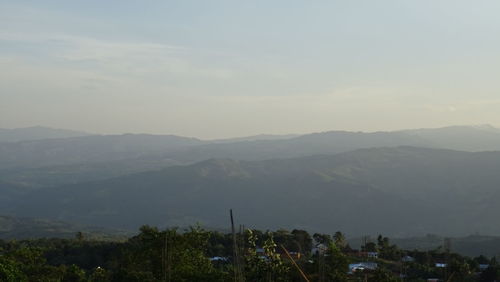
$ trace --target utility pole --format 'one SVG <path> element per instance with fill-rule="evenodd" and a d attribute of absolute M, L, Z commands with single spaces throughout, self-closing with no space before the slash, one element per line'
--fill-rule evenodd
<path fill-rule="evenodd" d="M 169 235 L 169 231 L 167 228 L 165 231 L 164 245 L 164 249 L 162 251 L 162 270 L 163 274 L 162 281 L 169 282 L 171 281 L 171 253 L 173 252 L 169 251 L 168 245 L 169 247 L 168 239 Z"/>
<path fill-rule="evenodd" d="M 164 231 L 166 232 L 165 233 L 164 248 L 162 254 L 162 259 L 163 277 L 163 281 L 167 282 L 167 263 L 168 245 L 168 229 Z"/>
<path fill-rule="evenodd" d="M 233 261 L 234 277 L 234 281 L 237 282 L 242 282 L 243 280 L 239 259 L 238 245 L 235 231 L 233 215 L 232 209 L 230 209 L 230 213 L 231 227 L 233 243 Z"/>
<path fill-rule="evenodd" d="M 318 248 L 318 262 L 319 282 L 325 282 L 325 263 L 324 250 Z"/>
<path fill-rule="evenodd" d="M 444 269 L 444 281 L 448 281 L 451 276 L 448 279 L 448 268 L 449 264 L 448 259 L 449 261 L 449 255 L 451 248 L 451 238 L 447 238 L 444 238 L 444 243 L 443 245 L 445 254 L 444 261 L 445 264 Z"/>

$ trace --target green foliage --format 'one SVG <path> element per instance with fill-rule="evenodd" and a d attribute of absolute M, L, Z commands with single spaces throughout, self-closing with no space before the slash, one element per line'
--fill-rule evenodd
<path fill-rule="evenodd" d="M 234 280 L 231 261 L 232 247 L 231 235 L 207 231 L 198 226 L 181 231 L 175 228 L 162 231 L 155 227 L 143 226 L 138 234 L 125 242 L 98 242 L 87 239 L 47 239 L 4 242 L 0 240 L 0 281 L 12 282 L 37 281 L 106 282 L 110 281 L 125 282 L 130 281 L 209 282 L 216 281 L 225 282 Z M 309 254 L 305 252 L 298 259 L 298 254 L 293 254 L 294 260 L 302 271 L 313 281 L 352 281 L 366 277 L 371 281 L 399 281 L 399 273 L 405 275 L 405 281 L 424 281 L 428 278 L 437 278 L 446 281 L 494 281 L 500 279 L 500 267 L 494 258 L 478 257 L 472 259 L 440 249 L 425 251 L 403 251 L 391 244 L 387 237 L 379 236 L 375 243 L 367 244 L 364 249 L 373 249 L 379 252 L 379 259 L 369 259 L 379 266 L 374 270 L 367 269 L 348 274 L 348 263 L 364 262 L 364 258 L 351 253 L 341 232 L 336 232 L 333 237 L 317 233 L 313 235 L 316 242 L 330 242 L 324 252 Z M 310 247 L 312 240 L 308 233 L 302 230 L 269 232 L 264 233 L 257 230 L 248 230 L 243 234 L 238 234 L 237 239 L 240 249 L 242 274 L 246 281 L 298 282 L 303 280 L 281 247 L 286 244 L 299 250 Z M 489 268 L 480 273 L 479 264 L 490 264 Z M 209 261 L 214 254 L 225 257 L 217 261 Z M 437 262 L 447 262 L 447 268 L 435 267 Z M 406 255 L 411 256 L 413 260 L 404 261 L 400 259 Z"/>
<path fill-rule="evenodd" d="M 348 259 L 346 255 L 342 253 L 339 247 L 335 244 L 331 242 L 325 256 L 325 271 L 327 278 L 328 276 L 328 281 L 337 282 L 346 281 L 347 277 L 348 267 Z"/>
<path fill-rule="evenodd" d="M 298 248 L 296 251 L 301 253 L 304 254 L 309 254 L 311 249 L 312 249 L 312 239 L 308 232 L 304 230 L 300 230 L 294 229 L 291 233 L 293 237 L 293 241 L 297 244 Z"/>
<path fill-rule="evenodd" d="M 377 250 L 377 245 L 373 242 L 368 242 L 363 246 L 362 247 L 362 251 L 369 252 L 376 252 Z"/>
<path fill-rule="evenodd" d="M 490 265 L 489 267 L 480 274 L 480 281 L 483 282 L 500 281 L 500 266 L 496 265 Z"/>
<path fill-rule="evenodd" d="M 327 234 L 314 233 L 313 236 L 314 241 L 318 244 L 322 244 L 327 246 L 331 244 L 332 240 L 331 236 Z"/>
<path fill-rule="evenodd" d="M 18 262 L 12 259 L 10 259 L 6 257 L 1 256 L 0 259 L 0 281 L 11 282 L 18 282 L 27 281 L 27 278 L 21 270 L 21 268 Z"/>
<path fill-rule="evenodd" d="M 453 257 L 448 265 L 447 273 L 448 272 L 451 276 L 452 274 L 453 281 L 458 281 L 456 282 L 465 281 L 473 281 L 472 278 L 473 273 L 472 271 L 469 263 L 461 258 L 457 257 Z"/>
<path fill-rule="evenodd" d="M 398 282 L 401 280 L 396 277 L 395 277 L 393 273 L 384 268 L 380 267 L 378 267 L 370 277 L 370 280 L 368 281 L 379 282 Z"/>
<path fill-rule="evenodd" d="M 81 282 L 86 281 L 86 275 L 85 271 L 79 268 L 79 267 L 75 265 L 71 265 L 67 267 L 66 266 L 62 266 L 63 274 L 62 281 L 65 282 Z"/>
<path fill-rule="evenodd" d="M 92 282 L 105 282 L 110 280 L 110 276 L 109 272 L 104 269 L 100 267 L 96 267 L 92 272 L 89 277 L 89 281 Z"/>
<path fill-rule="evenodd" d="M 284 264 L 280 256 L 276 251 L 276 244 L 271 233 L 267 233 L 267 238 L 264 242 L 263 249 L 264 253 L 261 257 L 257 252 L 257 245 L 258 237 L 252 230 L 248 229 L 247 231 L 248 241 L 248 248 L 245 257 L 245 269 L 246 279 L 249 281 L 287 281 L 286 278 L 290 270 L 290 268 Z"/>
<path fill-rule="evenodd" d="M 338 231 L 334 234 L 333 238 L 335 245 L 342 249 L 347 246 L 347 242 L 345 237 L 343 233 L 339 231 Z"/>
<path fill-rule="evenodd" d="M 391 245 L 388 237 L 384 237 L 380 234 L 377 239 L 377 250 L 379 253 L 379 258 L 396 261 L 397 260 L 402 256 L 401 252 L 397 246 L 395 245 Z"/>
<path fill-rule="evenodd" d="M 37 281 L 72 281 L 76 282 L 81 281 L 85 281 L 86 274 L 84 270 L 75 265 L 64 265 L 56 266 L 48 265 L 46 260 L 43 254 L 43 250 L 39 248 L 35 248 L 22 245 L 13 242 L 5 252 L 0 261 L 0 277 L 6 281 L 31 281 L 33 277 L 36 277 Z"/>
<path fill-rule="evenodd" d="M 161 232 L 156 228 L 146 226 L 142 226 L 140 234 L 134 237 L 123 246 L 120 254 L 117 260 L 120 264 L 121 268 L 127 270 L 119 273 L 120 279 L 135 281 L 147 279 L 174 281 L 221 281 L 224 274 L 214 268 L 206 255 L 206 248 L 209 237 L 209 232 L 205 231 L 199 227 L 191 228 L 182 234 L 175 229 L 168 230 Z"/>

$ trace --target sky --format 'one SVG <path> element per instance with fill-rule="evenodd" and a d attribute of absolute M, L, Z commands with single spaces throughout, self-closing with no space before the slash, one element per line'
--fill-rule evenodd
<path fill-rule="evenodd" d="M 372 131 L 471 124 L 500 124 L 500 1 L 424 0 L 275 1 L 163 0 L 138 1 L 120 0 L 52 1 L 0 0 L 0 128 L 13 128 L 39 125 L 101 133 L 138 133 L 171 134 L 204 138 L 222 138 L 266 133 L 271 134 L 303 133 L 334 130 Z"/>

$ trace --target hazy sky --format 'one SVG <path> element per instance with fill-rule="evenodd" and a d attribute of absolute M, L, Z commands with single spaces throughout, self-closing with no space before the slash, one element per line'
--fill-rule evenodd
<path fill-rule="evenodd" d="M 370 131 L 420 127 L 436 127 L 454 124 L 500 124 L 500 1 L 377 0 L 313 1 L 243 1 L 227 0 L 129 1 L 119 0 L 45 1 L 0 0 L 0 127 L 8 128 L 41 125 L 103 133 L 139 132 L 175 134 L 208 138 L 250 135 L 261 133 L 300 133 L 338 129 Z"/>

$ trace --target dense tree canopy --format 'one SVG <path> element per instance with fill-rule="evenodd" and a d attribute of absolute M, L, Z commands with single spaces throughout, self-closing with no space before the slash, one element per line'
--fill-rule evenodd
<path fill-rule="evenodd" d="M 350 248 L 341 232 L 330 235 L 316 233 L 312 236 L 304 230 L 283 230 L 271 231 L 247 230 L 236 233 L 233 241 L 233 235 L 194 227 L 185 230 L 173 229 L 160 230 L 155 227 L 143 226 L 137 235 L 122 242 L 105 242 L 86 239 L 85 234 L 77 233 L 74 239 L 47 239 L 14 241 L 0 241 L 0 281 L 16 282 L 21 281 L 166 281 L 174 282 L 193 281 L 304 281 L 304 277 L 317 282 L 358 280 L 379 281 L 397 281 L 402 276 L 408 281 L 420 281 L 431 277 L 453 281 L 493 281 L 500 278 L 500 267 L 495 260 L 482 256 L 471 259 L 439 248 L 430 251 L 402 250 L 390 243 L 389 238 L 379 235 L 375 242 L 368 240 L 359 251 Z M 378 257 L 367 257 L 366 251 L 376 252 Z M 437 262 L 445 267 L 437 267 Z M 234 253 L 234 244 L 238 249 Z"/>

